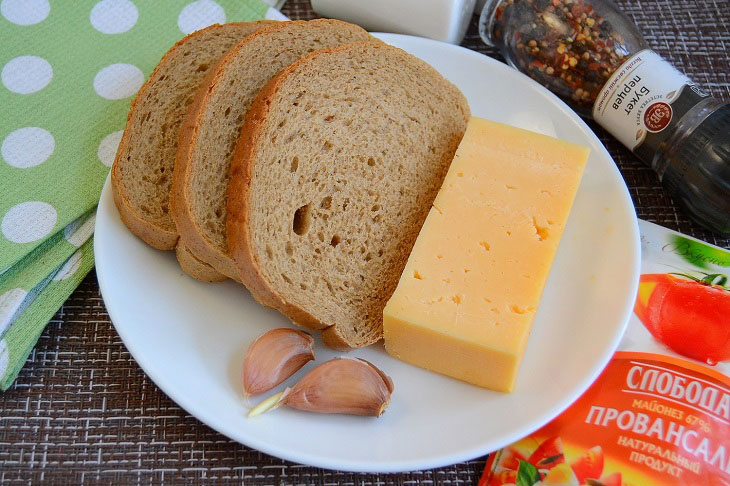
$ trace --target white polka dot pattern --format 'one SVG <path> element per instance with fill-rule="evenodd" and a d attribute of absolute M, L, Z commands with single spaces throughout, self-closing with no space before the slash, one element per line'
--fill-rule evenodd
<path fill-rule="evenodd" d="M 101 0 L 92 9 L 90 15 L 90 21 L 93 27 L 98 31 L 105 34 L 119 34 L 129 31 L 136 23 L 138 19 L 138 11 L 135 5 L 129 0 Z"/>
<path fill-rule="evenodd" d="M 113 163 L 123 134 L 123 130 L 119 130 L 108 135 L 101 140 L 97 150 L 97 157 L 106 167 L 111 167 Z"/>
<path fill-rule="evenodd" d="M 57 211 L 53 206 L 45 202 L 35 201 L 30 201 L 15 205 L 8 210 L 3 217 L 0 223 L 0 230 L 3 236 L 8 240 L 15 243 L 27 243 L 35 241 L 50 235 L 57 222 Z"/>
<path fill-rule="evenodd" d="M 46 161 L 51 155 L 55 148 L 55 140 L 51 133 L 42 128 L 36 127 L 26 127 L 15 130 L 6 136 L 0 147 L 0 153 L 4 161 L 8 164 L 14 167 L 23 169 L 37 166 Z"/>
<path fill-rule="evenodd" d="M 56 274 L 53 278 L 54 281 L 66 280 L 72 276 L 79 268 L 81 264 L 82 254 L 81 250 L 77 250 L 63 265 Z"/>
<path fill-rule="evenodd" d="M 48 0 L 3 0 L 0 4 L 0 14 L 10 22 L 15 24 L 24 26 L 37 24 L 46 19 L 50 11 L 50 5 Z"/>
<path fill-rule="evenodd" d="M 226 22 L 226 17 L 224 9 L 213 0 L 197 0 L 185 6 L 180 13 L 178 17 L 178 26 L 184 34 L 188 34 L 217 23 L 221 24 Z"/>
<path fill-rule="evenodd" d="M 94 231 L 95 223 L 95 213 L 84 219 L 77 220 L 67 226 L 64 230 L 64 237 L 69 243 L 78 248 L 85 243 Z"/>
<path fill-rule="evenodd" d="M 93 82 L 93 86 L 96 93 L 103 98 L 111 100 L 117 100 L 127 98 L 135 94 L 142 85 L 144 81 L 144 75 L 140 69 L 135 66 L 130 64 L 119 63 L 107 66 L 98 72 L 95 77 Z"/>
<path fill-rule="evenodd" d="M 2 335 L 9 326 L 14 316 L 22 304 L 28 294 L 26 290 L 19 288 L 13 288 L 0 295 L 0 335 Z"/>
<path fill-rule="evenodd" d="M 3 85 L 9 90 L 14 93 L 21 94 L 29 94 L 37 92 L 44 88 L 50 83 L 53 76 L 53 70 L 49 62 L 42 58 L 37 56 L 20 56 L 11 60 L 5 64 L 0 75 Z"/>

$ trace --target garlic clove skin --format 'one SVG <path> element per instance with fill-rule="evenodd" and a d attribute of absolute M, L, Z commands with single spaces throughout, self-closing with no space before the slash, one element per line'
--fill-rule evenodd
<path fill-rule="evenodd" d="M 320 365 L 313 369 L 306 375 L 286 394 L 281 399 L 281 404 L 299 410 L 321 413 L 351 414 L 365 416 L 380 416 L 388 406 L 393 388 L 392 380 L 371 363 L 361 359 L 335 358 Z"/>
<path fill-rule="evenodd" d="M 394 384 L 391 378 L 378 368 L 372 363 L 362 358 L 355 358 L 355 359 L 366 363 L 372 367 L 380 375 L 384 382 L 390 394 L 392 394 L 394 390 Z"/>
<path fill-rule="evenodd" d="M 243 369 L 243 388 L 246 396 L 267 392 L 291 376 L 308 362 L 314 359 L 314 341 L 311 335 L 303 331 L 286 328 L 278 328 L 267 332 L 257 338 L 250 346 L 245 357 Z"/>

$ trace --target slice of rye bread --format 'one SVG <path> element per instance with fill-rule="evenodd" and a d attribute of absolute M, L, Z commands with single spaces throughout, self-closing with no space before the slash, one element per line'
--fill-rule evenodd
<path fill-rule="evenodd" d="M 249 34 L 276 22 L 263 21 L 251 23 L 235 23 L 211 26 L 187 36 L 174 45 L 164 56 L 149 78 L 140 89 L 131 106 L 127 122 L 112 169 L 112 184 L 114 199 L 123 221 L 132 232 L 154 248 L 166 250 L 174 249 L 178 241 L 178 233 L 169 211 L 169 196 L 180 125 L 197 89 L 209 71 L 213 70 L 224 54 Z M 184 269 L 190 273 L 201 271 L 202 280 L 210 280 L 214 273 L 185 249 L 181 263 L 192 266 Z M 219 275 L 216 280 L 224 278 Z"/>
<path fill-rule="evenodd" d="M 203 282 L 220 282 L 228 279 L 228 277 L 220 273 L 209 265 L 203 262 L 190 252 L 184 241 L 180 239 L 175 248 L 176 257 L 180 266 L 185 273 Z"/>
<path fill-rule="evenodd" d="M 470 110 L 462 93 L 428 64 L 397 48 L 383 44 L 359 43 L 313 53 L 279 73 L 260 93 L 249 112 L 235 152 L 229 189 L 227 230 L 231 253 L 243 282 L 260 303 L 278 309 L 296 323 L 322 331 L 324 344 L 337 349 L 362 347 L 382 338 L 382 310 L 397 284 L 412 247 L 464 133 Z"/>
<path fill-rule="evenodd" d="M 342 21 L 324 20 L 282 22 L 260 30 L 247 38 L 229 52 L 222 61 L 216 73 L 200 88 L 180 130 L 180 139 L 174 173 L 171 200 L 172 214 L 181 236 L 194 254 L 220 272 L 233 278 L 238 278 L 238 274 L 228 255 L 225 226 L 227 191 L 231 158 L 248 109 L 258 93 L 275 74 L 303 56 L 315 50 L 365 40 L 379 42 L 360 27 Z"/>

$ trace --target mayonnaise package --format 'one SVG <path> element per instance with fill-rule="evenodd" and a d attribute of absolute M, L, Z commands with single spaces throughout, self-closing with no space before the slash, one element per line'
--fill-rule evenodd
<path fill-rule="evenodd" d="M 730 251 L 721 249 L 647 222 L 640 221 L 642 252 L 641 278 L 634 310 L 619 349 L 598 379 L 575 403 L 553 421 L 529 436 L 490 455 L 478 486 L 514 485 L 519 486 L 623 486 L 730 485 L 730 315 L 730 289 L 727 276 L 730 272 Z"/>

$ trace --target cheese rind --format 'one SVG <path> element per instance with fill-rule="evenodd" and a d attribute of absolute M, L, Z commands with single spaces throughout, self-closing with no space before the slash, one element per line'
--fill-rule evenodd
<path fill-rule="evenodd" d="M 481 386 L 501 391 L 512 391 L 534 318 L 589 152 L 587 148 L 505 125 L 477 118 L 472 118 L 438 195 L 417 239 L 396 290 L 384 310 L 385 349 L 395 357 L 421 367 Z"/>

